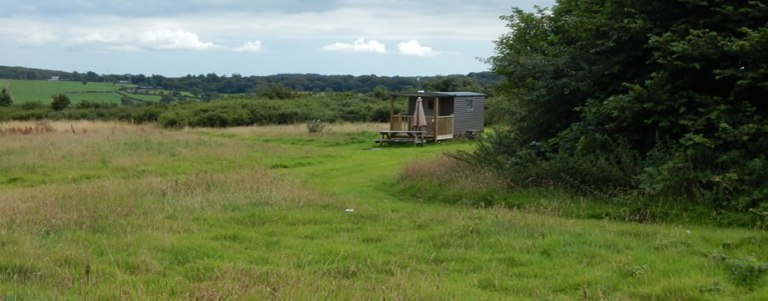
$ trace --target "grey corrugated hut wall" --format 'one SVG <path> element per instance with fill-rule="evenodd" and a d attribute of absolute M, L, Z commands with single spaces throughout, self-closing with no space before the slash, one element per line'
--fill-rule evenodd
<path fill-rule="evenodd" d="M 404 96 L 408 96 L 409 100 L 408 110 L 408 114 L 413 114 L 415 102 L 417 97 L 422 97 L 427 117 L 434 116 L 433 101 L 435 97 L 439 97 L 439 116 L 454 115 L 454 137 L 460 137 L 465 135 L 469 132 L 479 133 L 483 131 L 484 127 L 484 113 L 486 98 L 486 94 L 471 92 L 419 92 L 417 93 L 398 94 Z"/>
<path fill-rule="evenodd" d="M 473 92 L 454 96 L 453 106 L 454 104 L 454 134 L 457 136 L 461 136 L 469 132 L 479 133 L 483 131 L 484 127 L 484 111 L 486 95 Z"/>

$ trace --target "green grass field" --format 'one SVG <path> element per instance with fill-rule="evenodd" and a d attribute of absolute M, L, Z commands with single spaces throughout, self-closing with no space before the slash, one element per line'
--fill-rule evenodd
<path fill-rule="evenodd" d="M 84 100 L 95 102 L 103 102 L 119 104 L 122 97 L 117 91 L 123 87 L 132 85 L 97 82 L 87 82 L 86 84 L 76 81 L 23 80 L 9 80 L 5 79 L 0 81 L 0 87 L 10 88 L 13 94 L 15 104 L 16 103 L 34 102 L 38 101 L 46 104 L 51 102 L 51 96 L 62 93 L 68 96 L 73 103 L 78 103 Z M 153 95 L 129 94 L 132 97 L 144 100 L 155 101 L 159 101 L 160 96 Z"/>
<path fill-rule="evenodd" d="M 408 164 L 431 162 L 447 151 L 472 149 L 473 143 L 460 141 L 416 147 L 412 146 L 378 147 L 372 143 L 381 124 L 330 125 L 325 134 L 309 135 L 303 125 L 215 129 L 162 130 L 154 127 L 111 123 L 60 122 L 51 124 L 55 130 L 26 135 L 14 134 L 12 130 L 33 124 L 0 123 L 0 258 L 0 300 L 187 300 L 735 300 L 765 300 L 768 296 L 766 272 L 768 234 L 763 231 L 680 225 L 639 224 L 565 218 L 555 214 L 500 208 L 474 208 L 413 199 L 400 195 L 399 176 Z M 545 199 L 551 196 L 522 193 L 516 197 Z"/>

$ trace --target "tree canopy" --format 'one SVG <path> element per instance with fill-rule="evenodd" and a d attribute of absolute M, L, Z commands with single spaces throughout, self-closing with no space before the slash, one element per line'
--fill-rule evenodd
<path fill-rule="evenodd" d="M 768 6 L 762 1 L 690 0 L 659 1 L 631 0 L 561 0 L 552 8 L 530 13 L 517 9 L 503 18 L 510 30 L 496 41 L 496 54 L 488 60 L 494 72 L 505 77 L 500 88 L 506 126 L 482 144 L 475 157 L 505 173 L 514 185 L 554 185 L 581 192 L 649 195 L 684 199 L 722 209 L 768 211 Z"/>

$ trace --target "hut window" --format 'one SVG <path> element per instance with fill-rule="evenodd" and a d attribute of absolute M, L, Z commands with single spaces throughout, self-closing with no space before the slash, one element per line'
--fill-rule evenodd
<path fill-rule="evenodd" d="M 465 102 L 466 107 L 467 111 L 473 111 L 474 109 L 474 100 L 470 99 L 466 99 Z"/>

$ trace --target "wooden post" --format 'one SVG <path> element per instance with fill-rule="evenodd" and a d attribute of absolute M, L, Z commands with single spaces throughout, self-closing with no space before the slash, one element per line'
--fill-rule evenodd
<path fill-rule="evenodd" d="M 437 142 L 439 130 L 439 102 L 439 98 L 437 95 L 434 99 L 434 106 L 433 104 L 434 114 L 434 136 L 433 138 L 434 142 Z"/>
<path fill-rule="evenodd" d="M 395 97 L 394 95 L 390 95 L 389 100 L 390 98 L 390 112 L 389 116 L 390 124 L 390 130 L 394 130 L 394 101 Z"/>

